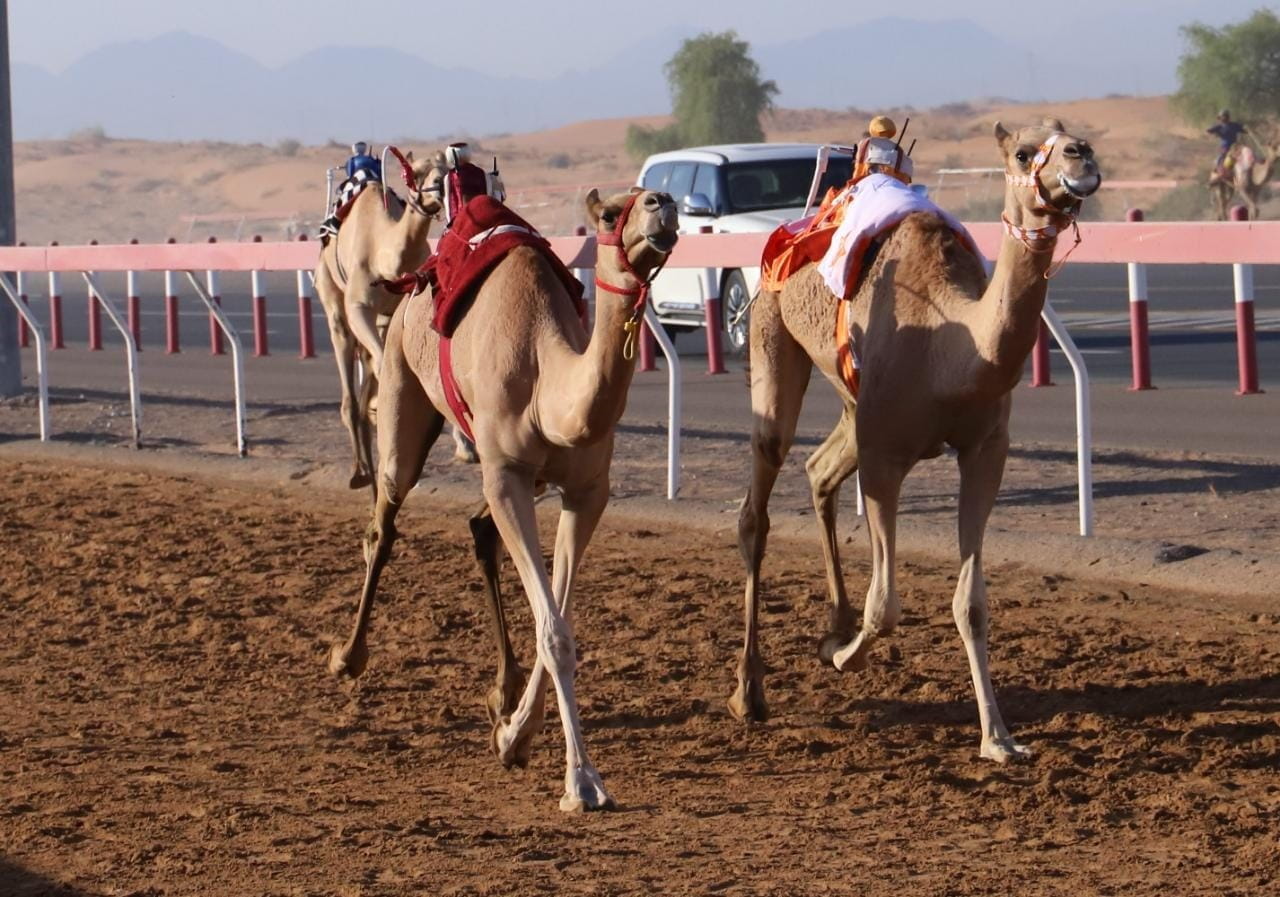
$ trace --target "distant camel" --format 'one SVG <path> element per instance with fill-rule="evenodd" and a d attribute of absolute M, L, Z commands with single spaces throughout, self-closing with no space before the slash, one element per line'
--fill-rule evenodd
<path fill-rule="evenodd" d="M 769 526 L 767 502 L 792 441 L 811 370 L 815 365 L 839 393 L 845 407 L 838 425 L 806 463 L 822 543 L 832 609 L 830 630 L 820 644 L 820 657 L 843 672 L 866 669 L 873 641 L 893 631 L 902 614 L 895 582 L 896 521 L 901 483 L 918 460 L 939 455 L 945 443 L 956 449 L 960 471 L 959 514 L 960 573 L 951 608 L 967 652 L 981 720 L 981 755 L 999 762 L 1028 752 L 1009 735 L 997 706 L 987 659 L 988 611 L 981 559 L 984 530 L 1002 478 L 1008 448 L 1011 395 L 1038 334 L 1057 234 L 1072 225 L 1082 200 L 1096 191 L 1102 180 L 1089 143 L 1065 134 L 1057 120 L 1011 134 L 997 122 L 994 131 L 1006 167 L 1005 236 L 989 283 L 982 262 L 936 213 L 909 214 L 884 241 L 847 307 L 861 367 L 861 385 L 856 397 L 841 374 L 836 339 L 838 300 L 812 262 L 791 275 L 780 292 L 763 292 L 756 301 L 751 320 L 752 474 L 739 518 L 739 545 L 748 573 L 745 595 L 745 642 L 729 707 L 738 718 L 765 719 L 764 666 L 757 640 L 760 574 Z M 857 470 L 865 498 L 873 571 L 860 627 L 848 601 L 839 561 L 835 519 L 840 484 Z"/>
<path fill-rule="evenodd" d="M 504 766 L 527 764 L 532 739 L 542 726 L 548 673 L 554 686 L 567 748 L 563 811 L 600 809 L 611 803 L 600 776 L 588 759 L 574 689 L 576 654 L 571 621 L 571 595 L 579 563 L 608 501 L 615 426 L 623 413 L 635 365 L 634 352 L 651 278 L 677 242 L 677 211 L 669 194 L 637 190 L 604 200 L 592 189 L 585 203 L 600 246 L 596 266 L 597 300 L 594 328 L 588 336 L 566 287 L 542 252 L 528 245 L 511 249 L 481 281 L 470 307 L 453 332 L 448 348 L 458 392 L 471 412 L 485 498 L 501 538 L 513 560 L 534 612 L 537 660 L 518 704 L 519 670 L 502 684 L 512 693 L 489 703 L 494 718 L 492 745 Z M 432 327 L 433 302 L 414 300 L 396 310 L 387 333 L 377 433 L 380 462 L 376 505 L 364 545 L 367 570 L 355 624 L 346 644 L 333 646 L 328 667 L 335 673 L 358 677 L 368 664 L 366 634 L 378 581 L 396 535 L 395 517 L 420 475 L 427 454 L 447 419 L 459 423 L 441 375 L 441 335 Z M 539 543 L 533 496 L 541 482 L 560 487 L 562 507 L 550 578 Z M 477 539 L 477 556 L 493 555 L 496 545 L 482 546 Z M 500 616 L 495 621 L 501 644 L 506 630 Z"/>
<path fill-rule="evenodd" d="M 1259 204 L 1263 189 L 1270 179 L 1280 156 L 1280 142 L 1268 145 L 1264 160 L 1259 164 L 1252 149 L 1246 146 L 1241 146 L 1228 175 L 1224 176 L 1220 171 L 1210 175 L 1210 190 L 1217 220 L 1227 220 L 1232 197 L 1238 194 L 1244 202 L 1251 220 L 1259 219 Z"/>

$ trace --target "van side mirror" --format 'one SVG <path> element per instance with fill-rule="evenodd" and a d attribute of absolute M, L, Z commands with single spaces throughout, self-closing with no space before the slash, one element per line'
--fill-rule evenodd
<path fill-rule="evenodd" d="M 703 193 L 693 193 L 683 199 L 680 206 L 680 212 L 685 215 L 706 217 L 715 215 L 710 199 Z"/>

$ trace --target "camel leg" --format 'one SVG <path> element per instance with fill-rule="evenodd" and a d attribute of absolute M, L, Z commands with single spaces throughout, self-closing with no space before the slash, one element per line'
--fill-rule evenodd
<path fill-rule="evenodd" d="M 859 472 L 865 501 L 873 564 L 873 572 L 864 607 L 862 629 L 849 643 L 835 649 L 831 661 L 839 671 L 862 671 L 869 665 L 869 650 L 875 639 L 890 634 L 900 620 L 901 611 L 895 576 L 896 518 L 901 485 L 909 467 L 890 459 L 878 457 L 878 453 L 869 452 L 864 448 L 861 452 Z"/>
<path fill-rule="evenodd" d="M 1001 482 L 1009 443 L 1007 429 L 1002 427 L 981 445 L 962 451 L 958 459 L 961 479 L 959 502 L 959 540 L 962 565 L 953 601 L 953 615 L 964 644 L 977 698 L 982 736 L 980 752 L 982 757 L 1000 762 L 1030 755 L 1031 751 L 1014 740 L 1007 730 L 998 707 L 990 675 L 987 649 L 989 614 L 981 557 L 985 528 Z"/>
<path fill-rule="evenodd" d="M 353 469 L 349 482 L 349 488 L 356 489 L 373 484 L 372 469 L 367 463 L 368 453 L 362 453 L 360 405 L 355 388 L 357 345 L 346 323 L 343 295 L 324 260 L 316 269 L 315 281 L 316 291 L 324 308 L 339 375 L 341 394 L 341 416 L 351 442 Z"/>
<path fill-rule="evenodd" d="M 829 663 L 838 648 L 849 641 L 853 634 L 855 616 L 849 602 L 841 568 L 836 527 L 840 486 L 858 467 L 853 404 L 846 404 L 837 426 L 805 465 L 810 480 L 815 514 L 820 523 L 829 594 L 832 602 L 830 629 L 819 645 L 819 654 L 824 663 Z"/>
<path fill-rule="evenodd" d="M 498 650 L 498 666 L 495 685 L 486 697 L 486 706 L 491 723 L 496 724 L 515 710 L 519 695 L 525 684 L 525 678 L 520 668 L 509 637 L 500 587 L 501 539 L 486 502 L 482 503 L 473 513 L 469 519 L 475 557 L 484 581 L 492 631 Z"/>
<path fill-rule="evenodd" d="M 784 328 L 776 294 L 763 294 L 755 303 L 751 325 L 751 383 L 753 418 L 751 480 L 739 512 L 739 549 L 747 570 L 744 604 L 744 645 L 737 672 L 737 687 L 727 704 L 737 719 L 764 721 L 768 714 L 764 693 L 764 666 L 758 646 L 758 609 L 761 569 L 769 531 L 768 500 L 792 441 L 812 366 L 810 358 Z"/>
<path fill-rule="evenodd" d="M 366 636 L 379 577 L 388 559 L 396 534 L 394 522 L 400 507 L 420 476 L 429 449 L 441 433 L 444 418 L 430 403 L 418 380 L 409 368 L 400 348 L 400 319 L 398 315 L 390 331 L 392 347 L 382 371 L 382 423 L 378 430 L 378 449 L 382 463 L 377 482 L 377 495 L 371 523 L 365 537 L 364 550 L 367 569 L 355 623 L 347 641 L 343 646 L 334 645 L 330 652 L 329 669 L 331 673 L 356 678 L 365 670 L 368 658 Z"/>
<path fill-rule="evenodd" d="M 593 479 L 587 486 L 562 493 L 562 512 L 558 526 L 553 564 L 552 589 L 560 612 L 572 632 L 572 590 L 581 558 L 607 504 L 609 488 L 607 474 Z M 526 766 L 530 755 L 532 739 L 542 728 L 547 670 L 540 657 L 535 662 L 524 696 L 526 710 L 518 709 L 511 714 L 511 719 L 502 719 L 495 724 L 490 744 L 506 766 Z"/>
<path fill-rule="evenodd" d="M 361 464 L 371 473 L 369 484 L 376 503 L 377 491 L 375 476 L 377 468 L 373 452 L 373 438 L 374 406 L 376 401 L 378 382 L 370 366 L 366 355 L 357 413 L 355 417 Z"/>
<path fill-rule="evenodd" d="M 484 470 L 484 489 L 492 514 L 522 581 L 532 607 L 538 660 L 550 672 L 555 688 L 566 745 L 566 791 L 560 802 L 561 809 L 568 811 L 605 808 L 612 803 L 597 772 L 588 760 L 579 717 L 573 682 L 576 654 L 571 627 L 558 605 L 542 559 L 533 502 L 534 482 L 530 471 L 512 466 L 486 466 Z M 536 668 L 509 725 L 498 736 L 497 745 L 501 756 L 510 751 L 527 720 L 532 719 L 537 692 L 543 686 L 540 671 Z"/>

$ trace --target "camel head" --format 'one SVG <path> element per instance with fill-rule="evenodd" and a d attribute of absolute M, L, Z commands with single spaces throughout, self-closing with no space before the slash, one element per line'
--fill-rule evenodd
<path fill-rule="evenodd" d="M 1075 216 L 1083 200 L 1098 190 L 1102 177 L 1091 146 L 1087 141 L 1067 134 L 1058 119 L 1046 119 L 1041 125 L 1023 128 L 1011 134 L 999 121 L 994 125 L 994 134 L 1005 161 L 1006 179 L 1009 185 L 1005 211 L 1019 219 L 1061 215 Z"/>
<path fill-rule="evenodd" d="M 422 212 L 432 218 L 437 218 L 444 211 L 444 187 L 447 170 L 444 152 L 438 151 L 434 154 L 421 160 L 415 160 L 413 152 L 409 152 L 406 157 L 412 168 L 415 184 L 416 200 Z"/>
<path fill-rule="evenodd" d="M 667 193 L 634 188 L 628 193 L 616 194 L 603 200 L 594 187 L 587 196 L 585 204 L 589 222 L 596 229 L 598 245 L 618 245 L 624 268 L 631 267 L 633 275 L 643 279 L 664 261 L 676 244 L 678 233 L 678 212 L 673 198 Z"/>

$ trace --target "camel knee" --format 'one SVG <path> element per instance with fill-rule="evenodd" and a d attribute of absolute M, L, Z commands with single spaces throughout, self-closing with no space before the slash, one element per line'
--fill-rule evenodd
<path fill-rule="evenodd" d="M 753 450 L 758 462 L 776 470 L 782 466 L 789 446 L 780 434 L 772 432 L 754 434 L 752 442 Z"/>
<path fill-rule="evenodd" d="M 745 563 L 749 565 L 759 561 L 763 554 L 770 526 L 770 520 L 767 511 L 759 510 L 754 506 L 752 493 L 748 493 L 741 505 L 739 519 L 739 548 Z"/>
<path fill-rule="evenodd" d="M 880 637 L 890 635 L 901 621 L 901 604 L 895 589 L 890 587 L 875 591 L 868 596 L 863 629 Z"/>
<path fill-rule="evenodd" d="M 537 653 L 548 669 L 556 671 L 573 670 L 576 663 L 576 652 L 572 633 L 566 620 L 556 614 L 552 619 L 547 620 L 539 629 L 537 641 Z"/>

